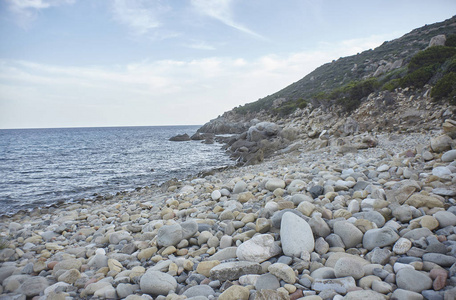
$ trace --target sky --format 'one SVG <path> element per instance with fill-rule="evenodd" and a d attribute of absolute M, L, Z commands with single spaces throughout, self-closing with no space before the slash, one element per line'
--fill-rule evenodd
<path fill-rule="evenodd" d="M 233 108 L 269 95 L 300 79 L 324 63 L 377 47 L 386 41 L 398 38 L 416 28 L 451 18 L 456 12 L 456 0 L 280 0 L 4 0 L 0 0 L 0 129 L 22 128 L 179 125 L 201 125 Z"/>

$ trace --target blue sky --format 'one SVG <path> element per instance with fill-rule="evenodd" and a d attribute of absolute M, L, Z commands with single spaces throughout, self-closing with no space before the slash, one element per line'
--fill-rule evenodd
<path fill-rule="evenodd" d="M 364 1 L 256 0 L 179 0 L 169 1 L 145 0 L 1 0 L 0 6 L 0 128 L 163 125 L 202 124 L 232 108 L 271 94 L 301 78 L 322 64 L 338 58 L 377 47 L 385 41 L 399 37 L 415 28 L 450 18 L 456 11 L 456 0 L 419 1 L 383 0 Z"/>

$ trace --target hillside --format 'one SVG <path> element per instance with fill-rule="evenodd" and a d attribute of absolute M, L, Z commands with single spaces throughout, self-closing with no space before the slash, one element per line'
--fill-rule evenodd
<path fill-rule="evenodd" d="M 249 128 L 252 119 L 269 120 L 273 118 L 283 118 L 307 107 L 338 110 L 338 114 L 350 114 L 362 104 L 371 93 L 393 92 L 388 94 L 389 102 L 394 103 L 394 94 L 398 88 L 409 88 L 420 91 L 437 86 L 432 92 L 433 100 L 453 101 L 456 94 L 456 16 L 443 22 L 423 26 L 397 39 L 385 42 L 380 46 L 352 56 L 341 58 L 321 66 L 300 80 L 271 95 L 254 102 L 239 106 L 206 124 L 201 128 L 199 132 L 226 133 L 240 133 Z"/>

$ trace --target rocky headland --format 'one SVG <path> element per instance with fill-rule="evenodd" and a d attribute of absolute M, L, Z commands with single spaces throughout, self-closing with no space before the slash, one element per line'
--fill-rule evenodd
<path fill-rule="evenodd" d="M 160 186 L 151 186 L 103 197 L 0 217 L 0 299 L 58 300 L 63 299 L 193 300 L 372 299 L 456 299 L 456 106 L 431 98 L 432 84 L 418 88 L 410 86 L 371 92 L 348 113 L 343 106 L 298 102 L 289 115 L 273 114 L 266 110 L 242 114 L 231 111 L 205 125 L 197 135 L 176 137 L 176 141 L 196 140 L 211 143 L 214 139 L 225 143 L 225 149 L 239 165 L 179 181 L 170 181 Z M 406 52 L 400 52 L 392 64 L 367 61 L 364 68 L 377 77 L 405 65 L 407 60 Z M 422 32 L 430 39 L 437 33 L 435 27 L 429 26 L 406 35 L 408 42 Z M 281 97 L 271 102 L 272 109 L 281 112 L 285 102 Z M 454 31 L 455 18 L 439 27 Z M 398 45 L 426 47 L 429 41 Z M 234 134 L 228 137 L 218 133 Z"/>

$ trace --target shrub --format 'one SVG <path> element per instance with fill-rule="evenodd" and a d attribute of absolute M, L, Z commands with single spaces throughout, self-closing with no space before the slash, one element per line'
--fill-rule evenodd
<path fill-rule="evenodd" d="M 408 66 L 408 72 L 411 73 L 421 68 L 431 66 L 437 64 L 441 64 L 451 57 L 456 55 L 456 48 L 452 47 L 442 46 L 435 46 L 426 49 L 426 50 L 418 52 L 415 56 L 413 56 Z"/>
<path fill-rule="evenodd" d="M 445 45 L 445 46 L 452 47 L 456 47 L 456 35 L 454 34 L 450 35 L 449 35 L 446 40 Z"/>
<path fill-rule="evenodd" d="M 408 74 L 403 78 L 401 79 L 400 83 L 402 87 L 411 86 L 413 86 L 417 88 L 422 88 L 435 74 L 438 67 L 438 65 L 431 65 L 429 66 L 420 68 Z"/>
<path fill-rule="evenodd" d="M 454 72 L 450 72 L 452 73 L 448 73 L 441 78 L 435 85 L 432 89 L 431 92 L 431 97 L 432 97 L 436 100 L 441 100 L 449 97 L 450 103 L 455 104 L 456 104 L 456 73 Z"/>
<path fill-rule="evenodd" d="M 397 88 L 401 86 L 401 79 L 397 78 L 399 79 L 393 79 L 387 82 L 383 85 L 382 90 L 387 90 L 391 92 L 395 90 Z"/>

